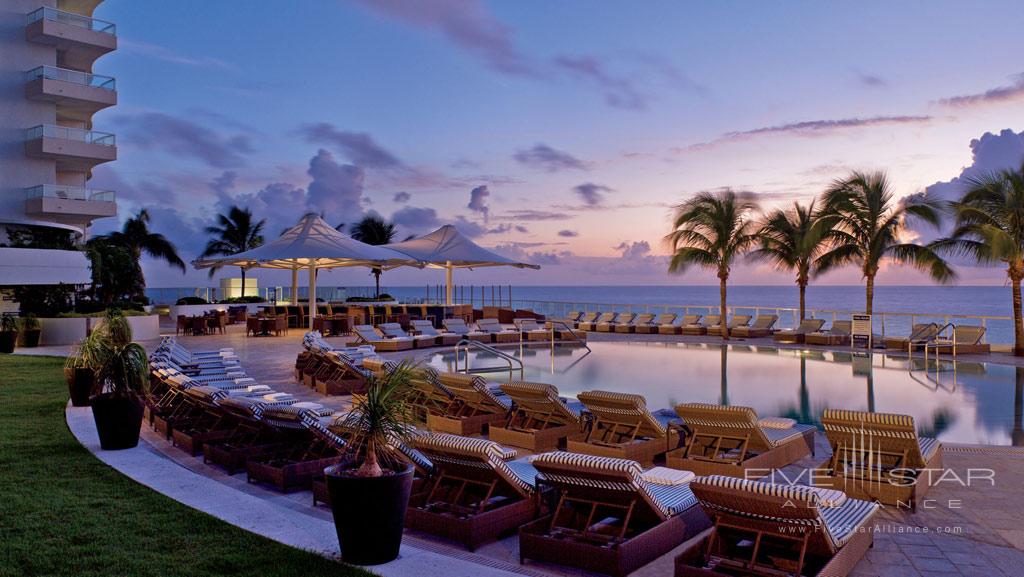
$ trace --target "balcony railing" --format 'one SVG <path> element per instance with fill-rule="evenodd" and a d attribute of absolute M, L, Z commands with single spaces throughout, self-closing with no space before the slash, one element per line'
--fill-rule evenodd
<path fill-rule="evenodd" d="M 30 82 L 42 78 L 61 81 L 71 83 L 78 85 L 99 88 L 114 91 L 116 90 L 116 83 L 114 77 L 99 75 L 51 66 L 41 66 L 26 72 L 26 80 Z"/>
<path fill-rule="evenodd" d="M 57 185 L 39 185 L 25 189 L 27 199 L 43 197 L 85 201 L 104 202 L 116 202 L 115 191 L 91 189 L 82 187 L 78 187 Z"/>
<path fill-rule="evenodd" d="M 75 128 L 52 125 L 40 125 L 26 130 L 26 140 L 33 140 L 46 137 L 106 146 L 116 146 L 116 138 L 114 134 L 106 133 Z"/>
<path fill-rule="evenodd" d="M 116 28 L 113 23 L 47 7 L 42 7 L 28 14 L 28 22 L 31 23 L 41 20 L 46 20 L 58 22 L 113 36 L 116 36 Z"/>

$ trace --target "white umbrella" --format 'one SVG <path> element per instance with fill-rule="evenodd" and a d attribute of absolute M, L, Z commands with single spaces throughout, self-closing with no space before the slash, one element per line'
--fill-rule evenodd
<path fill-rule="evenodd" d="M 201 259 L 192 262 L 196 269 L 224 266 L 235 266 L 247 268 L 264 268 L 287 269 L 292 271 L 292 288 L 293 302 L 297 303 L 298 270 L 303 269 L 309 270 L 309 325 L 311 329 L 316 312 L 316 269 L 356 266 L 391 268 L 399 266 L 424 266 L 408 256 L 385 247 L 369 245 L 356 240 L 336 230 L 315 214 L 308 214 L 301 219 L 298 224 L 287 230 L 276 240 L 245 252 L 220 257 Z"/>
<path fill-rule="evenodd" d="M 433 268 L 444 268 L 446 272 L 446 304 L 451 305 L 453 294 L 453 268 L 470 268 L 500 266 L 508 266 L 523 268 L 540 269 L 539 265 L 517 261 L 497 254 L 476 244 L 451 225 L 446 225 L 426 235 L 402 242 L 384 245 L 388 248 L 408 256 L 412 259 Z"/>

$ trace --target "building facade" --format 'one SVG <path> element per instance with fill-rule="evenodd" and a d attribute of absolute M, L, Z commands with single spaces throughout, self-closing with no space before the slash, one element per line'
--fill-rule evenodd
<path fill-rule="evenodd" d="M 3 0 L 0 4 L 0 285 L 79 283 L 89 282 L 88 261 L 80 251 L 36 247 L 40 240 L 69 236 L 77 244 L 88 238 L 90 227 L 95 219 L 117 216 L 115 192 L 88 187 L 94 166 L 117 159 L 116 136 L 93 128 L 92 115 L 117 103 L 116 79 L 92 72 L 96 60 L 118 47 L 115 25 L 92 17 L 101 0 Z"/>

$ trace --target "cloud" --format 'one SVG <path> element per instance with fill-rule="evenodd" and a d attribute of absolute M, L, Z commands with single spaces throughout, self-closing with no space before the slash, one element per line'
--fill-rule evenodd
<path fill-rule="evenodd" d="M 529 229 L 525 226 L 521 225 L 516 225 L 515 224 L 514 229 L 518 232 L 525 234 L 529 233 Z"/>
<path fill-rule="evenodd" d="M 420 207 L 406 206 L 394 212 L 391 217 L 391 221 L 410 234 L 419 235 L 432 231 L 440 227 L 444 223 L 439 219 L 435 209 L 427 207 Z"/>
<path fill-rule="evenodd" d="M 558 231 L 557 236 L 565 238 L 569 238 L 578 237 L 579 233 L 572 230 L 565 229 Z"/>
<path fill-rule="evenodd" d="M 238 173 L 234 171 L 226 171 L 211 181 L 210 180 L 209 186 L 219 197 L 226 194 L 234 187 L 238 177 Z"/>
<path fill-rule="evenodd" d="M 596 184 L 588 182 L 575 186 L 573 190 L 583 201 L 585 205 L 591 207 L 601 205 L 604 199 L 603 193 L 614 191 L 606 186 Z"/>
<path fill-rule="evenodd" d="M 489 218 L 489 208 L 486 199 L 491 195 L 487 185 L 481 185 L 474 188 L 470 191 L 470 200 L 467 207 L 473 211 L 482 214 L 486 222 Z"/>
<path fill-rule="evenodd" d="M 614 248 L 617 250 L 621 251 L 621 258 L 627 260 L 641 259 L 648 256 L 651 250 L 650 244 L 646 241 L 635 241 L 631 243 L 627 242 L 623 242 Z"/>
<path fill-rule="evenodd" d="M 329 145 L 344 155 L 355 164 L 369 168 L 390 169 L 403 167 L 403 163 L 393 154 L 377 144 L 369 134 L 345 131 L 340 130 L 330 123 L 323 122 L 300 127 L 299 132 L 308 143 Z"/>
<path fill-rule="evenodd" d="M 398 192 L 394 194 L 393 198 L 393 202 L 400 203 L 407 203 L 411 199 L 411 195 L 407 192 L 401 191 L 403 192 Z"/>
<path fill-rule="evenodd" d="M 938 104 L 954 107 L 966 107 L 1006 102 L 1024 98 L 1024 72 L 1011 77 L 1011 85 L 994 88 L 981 93 L 971 94 L 952 97 L 939 100 Z"/>
<path fill-rule="evenodd" d="M 500 73 L 521 76 L 531 76 L 538 73 L 517 47 L 511 30 L 491 15 L 479 0 L 420 0 L 413 2 L 402 0 L 361 0 L 361 4 L 374 12 L 416 26 L 437 32 L 453 43 L 483 61 L 486 66 Z"/>
<path fill-rule="evenodd" d="M 338 163 L 329 151 L 321 149 L 310 161 L 308 173 L 312 179 L 307 189 L 309 206 L 317 211 L 321 211 L 330 217 L 343 219 L 347 222 L 354 222 L 364 215 L 364 202 L 363 195 L 365 176 L 363 168 L 355 165 Z"/>
<path fill-rule="evenodd" d="M 856 74 L 858 82 L 864 87 L 874 89 L 884 88 L 888 87 L 888 81 L 881 76 L 873 74 L 857 71 Z"/>
<path fill-rule="evenodd" d="M 535 246 L 539 246 L 544 243 L 524 243 L 510 242 L 496 245 L 489 249 L 505 257 L 522 262 L 541 265 L 559 265 L 562 261 L 562 257 L 571 256 L 572 253 L 565 251 L 561 252 L 549 251 L 531 251 L 526 249 Z"/>
<path fill-rule="evenodd" d="M 517 151 L 513 155 L 513 159 L 522 164 L 531 168 L 544 170 L 548 172 L 557 172 L 570 169 L 587 170 L 587 163 L 565 152 L 554 149 L 545 144 L 539 143 L 531 148 Z"/>
<path fill-rule="evenodd" d="M 189 157 L 201 161 L 214 168 L 228 168 L 246 165 L 246 155 L 253 152 L 249 136 L 245 134 L 226 135 L 218 133 L 204 126 L 185 119 L 158 112 L 146 112 L 135 115 L 120 115 L 115 120 L 123 129 L 125 139 L 135 146 L 145 150 L 159 150 L 173 155 Z"/>
<path fill-rule="evenodd" d="M 237 70 L 236 66 L 223 60 L 207 56 L 201 57 L 188 56 L 159 45 L 135 40 L 130 40 L 119 36 L 118 41 L 118 53 L 126 53 L 174 64 L 194 67 L 215 68 L 226 70 Z"/>
<path fill-rule="evenodd" d="M 578 78 L 588 81 L 599 89 L 608 105 L 617 108 L 629 110 L 645 110 L 648 106 L 648 99 L 636 89 L 632 80 L 611 74 L 605 62 L 593 56 L 559 56 L 554 59 L 554 64 L 559 68 Z"/>
<path fill-rule="evenodd" d="M 536 221 L 563 220 L 571 218 L 569 214 L 562 212 L 538 210 L 526 209 L 511 210 L 494 218 L 501 220 Z"/>

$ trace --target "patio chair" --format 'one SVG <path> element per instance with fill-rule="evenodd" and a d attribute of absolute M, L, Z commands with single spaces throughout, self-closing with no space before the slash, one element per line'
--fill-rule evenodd
<path fill-rule="evenodd" d="M 650 466 L 656 457 L 677 447 L 679 440 L 678 431 L 670 430 L 647 409 L 645 398 L 639 395 L 604 391 L 586 391 L 578 394 L 577 398 L 594 418 L 584 440 L 567 440 L 567 451 L 593 455 L 629 459 Z"/>
<path fill-rule="evenodd" d="M 650 324 L 656 316 L 652 313 L 640 313 L 635 315 L 630 321 L 624 321 L 620 318 L 618 323 L 614 327 L 614 332 L 630 334 L 637 332 L 638 327 L 642 325 L 646 326 Z"/>
<path fill-rule="evenodd" d="M 385 338 L 392 338 L 411 339 L 415 348 L 426 348 L 435 346 L 439 343 L 437 337 L 422 334 L 416 335 L 411 334 L 402 328 L 399 323 L 383 323 L 377 327 L 384 333 Z"/>
<path fill-rule="evenodd" d="M 219 409 L 231 418 L 234 425 L 229 435 L 224 438 L 205 442 L 203 449 L 203 463 L 211 463 L 223 467 L 230 476 L 245 469 L 248 459 L 277 452 L 284 448 L 284 437 L 278 429 L 262 420 L 262 412 L 274 404 L 260 398 L 242 397 L 229 397 L 218 401 Z M 295 400 L 280 402 L 275 404 L 293 404 Z"/>
<path fill-rule="evenodd" d="M 797 328 L 777 331 L 773 336 L 774 341 L 784 343 L 803 343 L 807 334 L 818 332 L 824 324 L 824 319 L 812 319 L 814 318 L 801 321 Z"/>
<path fill-rule="evenodd" d="M 379 330 L 372 326 L 368 325 L 355 325 L 353 329 L 359 341 L 374 346 L 375 349 L 382 351 L 396 351 L 409 350 L 414 347 L 414 340 L 410 337 L 387 338 Z"/>
<path fill-rule="evenodd" d="M 513 322 L 516 328 L 520 332 L 522 340 L 531 341 L 551 341 L 553 331 L 542 326 L 533 318 L 517 318 Z"/>
<path fill-rule="evenodd" d="M 311 380 L 313 388 L 322 395 L 348 395 L 365 393 L 367 386 L 366 380 L 368 373 L 366 369 L 356 366 L 336 352 L 331 351 L 323 354 L 323 363 L 319 364 Z"/>
<path fill-rule="evenodd" d="M 730 335 L 742 338 L 761 338 L 770 336 L 772 334 L 774 325 L 778 320 L 778 315 L 758 315 L 750 326 L 739 326 L 730 330 Z"/>
<path fill-rule="evenodd" d="M 231 423 L 227 414 L 220 410 L 218 401 L 228 397 L 228 393 L 222 389 L 206 386 L 195 386 L 184 391 L 185 404 L 189 407 L 183 415 L 174 421 L 171 438 L 172 445 L 180 448 L 194 457 L 202 452 L 204 443 L 229 437 L 231 430 Z"/>
<path fill-rule="evenodd" d="M 714 528 L 710 535 L 687 549 L 676 560 L 676 575 L 750 575 L 843 577 L 851 573 L 873 543 L 872 519 L 879 509 L 877 503 L 845 497 L 841 492 L 817 489 L 800 485 L 782 485 L 721 476 L 695 478 L 689 485 L 702 508 L 713 520 Z"/>
<path fill-rule="evenodd" d="M 509 419 L 510 403 L 506 400 L 500 399 L 489 389 L 486 381 L 481 376 L 459 373 L 442 373 L 437 376 L 437 381 L 449 391 L 457 402 L 448 407 L 450 412 L 443 414 L 427 414 L 427 428 L 433 431 L 463 435 L 476 435 L 483 434 L 489 425 L 505 423 Z"/>
<path fill-rule="evenodd" d="M 506 329 L 500 324 L 496 318 L 481 318 L 476 323 L 479 330 L 490 335 L 493 342 L 498 344 L 519 342 L 521 338 L 519 330 L 512 330 Z"/>
<path fill-rule="evenodd" d="M 743 477 L 768 475 L 772 470 L 784 467 L 814 452 L 815 426 L 798 424 L 791 419 L 775 418 L 760 419 L 752 408 L 740 406 L 729 406 L 698 403 L 688 403 L 675 406 L 675 412 L 690 430 L 684 447 L 669 452 L 666 456 L 666 466 L 692 471 L 698 475 L 716 474 Z"/>
<path fill-rule="evenodd" d="M 409 321 L 413 331 L 422 335 L 434 337 L 437 342 L 443 346 L 452 346 L 456 344 L 461 340 L 460 336 L 453 333 L 442 333 L 435 328 L 430 320 L 419 319 Z"/>
<path fill-rule="evenodd" d="M 635 332 L 639 334 L 659 334 L 661 325 L 673 327 L 672 334 L 675 334 L 675 322 L 678 315 L 671 313 L 663 313 L 656 316 L 646 323 L 636 323 Z"/>
<path fill-rule="evenodd" d="M 446 331 L 459 336 L 461 340 L 464 338 L 473 341 L 488 343 L 493 342 L 489 333 L 478 330 L 473 330 L 469 328 L 464 320 L 460 318 L 449 318 L 443 320 L 443 325 Z"/>
<path fill-rule="evenodd" d="M 583 421 L 578 411 L 571 409 L 558 395 L 557 389 L 553 385 L 520 381 L 514 381 L 500 385 L 501 390 L 512 400 L 512 410 L 510 419 L 503 425 L 490 424 L 488 435 L 490 439 L 502 444 L 525 448 L 535 452 L 541 452 L 554 450 L 564 445 L 567 438 L 578 440 L 583 439 Z"/>
<path fill-rule="evenodd" d="M 597 311 L 583 312 L 575 323 L 575 328 L 583 331 L 592 330 L 591 326 L 593 326 L 599 315 Z"/>
<path fill-rule="evenodd" d="M 630 460 L 590 456 L 567 452 L 551 452 L 537 456 L 532 463 L 538 472 L 538 486 L 552 487 L 558 496 L 558 503 L 550 514 L 521 527 L 519 534 L 520 560 L 534 559 L 615 576 L 623 576 L 656 559 L 709 527 L 710 522 L 688 486 L 693 474 L 654 468 L 645 475 L 639 463 Z"/>
<path fill-rule="evenodd" d="M 720 326 L 720 315 L 708 315 L 702 319 L 700 315 L 686 315 L 679 327 L 679 334 L 690 336 L 701 336 L 709 334 L 709 327 L 715 327 Z M 689 322 L 693 317 L 697 317 L 695 322 Z"/>
<path fill-rule="evenodd" d="M 749 315 L 740 315 L 734 314 L 728 321 L 727 326 L 730 336 L 734 330 L 748 326 L 752 317 Z M 712 323 L 708 321 L 707 329 L 705 334 L 710 335 L 720 335 L 722 330 L 721 319 L 719 318 L 717 323 Z"/>
<path fill-rule="evenodd" d="M 908 415 L 828 409 L 822 415 L 822 427 L 833 451 L 832 458 L 816 470 L 812 479 L 817 486 L 841 490 L 851 497 L 878 501 L 884 504 L 915 509 L 918 501 L 931 488 L 932 474 L 921 474 L 924 469 L 935 470 L 942 468 L 942 446 L 936 438 L 918 437 L 913 417 Z"/>
<path fill-rule="evenodd" d="M 804 338 L 805 344 L 812 345 L 835 346 L 842 346 L 849 345 L 852 331 L 852 321 L 848 320 L 835 320 L 827 331 L 817 331 L 806 334 Z"/>
<path fill-rule="evenodd" d="M 599 315 L 591 322 L 587 323 L 581 322 L 579 328 L 586 331 L 597 331 L 599 325 L 607 325 L 613 322 L 617 318 L 618 314 L 617 312 L 604 312 Z"/>
<path fill-rule="evenodd" d="M 637 313 L 627 312 L 620 313 L 611 320 L 597 323 L 596 330 L 599 332 L 616 332 L 616 327 L 622 324 L 630 324 L 635 318 Z"/>
<path fill-rule="evenodd" d="M 576 328 L 576 323 L 581 319 L 583 315 L 583 311 L 569 311 L 565 316 L 558 319 L 566 323 L 569 327 Z"/>
<path fill-rule="evenodd" d="M 332 411 L 314 403 L 297 403 L 292 405 L 269 408 L 263 411 L 262 416 L 265 421 L 283 431 L 291 438 L 286 441 L 286 447 L 248 460 L 246 468 L 248 482 L 253 483 L 264 482 L 283 492 L 311 488 L 312 477 L 328 466 L 341 462 L 347 450 L 345 441 L 327 429 Z"/>
<path fill-rule="evenodd" d="M 887 337 L 883 340 L 885 348 L 906 351 L 914 349 L 923 348 L 926 344 L 930 344 L 937 336 L 939 332 L 939 326 L 935 323 L 919 323 L 913 325 L 910 335 L 906 337 Z"/>
<path fill-rule="evenodd" d="M 933 341 L 934 349 L 938 354 L 987 354 L 991 352 L 990 344 L 981 342 L 987 329 L 983 326 L 956 325 L 951 336 L 947 338 L 938 337 Z"/>
<path fill-rule="evenodd" d="M 535 470 L 526 460 L 507 461 L 502 447 L 493 441 L 445 434 L 427 434 L 414 438 L 412 445 L 434 464 L 432 473 L 420 490 L 411 496 L 405 522 L 407 528 L 423 531 L 459 542 L 471 550 L 511 532 L 537 517 L 538 500 L 535 496 Z"/>

